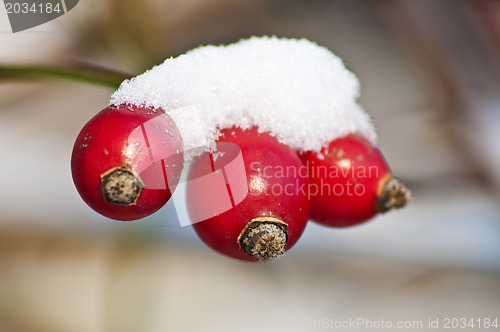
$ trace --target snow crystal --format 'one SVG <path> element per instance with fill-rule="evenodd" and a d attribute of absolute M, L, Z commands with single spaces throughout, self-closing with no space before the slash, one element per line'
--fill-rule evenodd
<path fill-rule="evenodd" d="M 164 109 L 173 119 L 179 128 L 186 151 L 206 145 L 215 140 L 219 130 L 237 125 L 243 128 L 257 125 L 262 132 L 269 132 L 283 142 L 298 151 L 312 150 L 316 151 L 332 140 L 350 133 L 362 134 L 375 144 L 377 135 L 370 117 L 360 106 L 357 101 L 360 89 L 358 80 L 354 74 L 346 69 L 341 59 L 325 48 L 305 39 L 283 39 L 275 37 L 253 37 L 227 46 L 202 46 L 177 57 L 168 59 L 162 64 L 130 80 L 125 80 L 111 98 L 111 105 L 130 104 Z"/>

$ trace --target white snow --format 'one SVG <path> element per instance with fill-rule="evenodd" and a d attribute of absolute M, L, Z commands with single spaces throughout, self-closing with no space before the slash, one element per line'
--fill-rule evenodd
<path fill-rule="evenodd" d="M 377 135 L 370 117 L 357 102 L 360 87 L 357 77 L 345 67 L 341 59 L 325 48 L 305 39 L 283 39 L 275 37 L 253 37 L 227 46 L 202 46 L 177 57 L 168 59 L 163 63 L 138 76 L 123 82 L 111 98 L 111 105 L 133 104 L 164 109 L 173 119 L 179 127 L 186 151 L 208 144 L 217 138 L 218 130 L 234 126 L 247 127 L 257 125 L 261 131 L 269 132 L 297 151 L 318 150 L 332 140 L 350 133 L 362 134 L 375 144 Z M 188 160 L 191 155 L 186 153 Z"/>

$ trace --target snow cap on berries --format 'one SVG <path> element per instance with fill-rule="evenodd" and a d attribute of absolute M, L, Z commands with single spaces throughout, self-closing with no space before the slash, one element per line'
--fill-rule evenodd
<path fill-rule="evenodd" d="M 357 77 L 345 67 L 341 59 L 325 48 L 305 39 L 284 39 L 273 37 L 253 37 L 227 46 L 202 46 L 177 57 L 168 59 L 163 63 L 134 78 L 124 81 L 111 98 L 111 105 L 130 104 L 164 109 L 176 123 L 183 139 L 187 160 L 191 157 L 188 150 L 207 145 L 217 138 L 218 130 L 234 126 L 245 128 L 257 125 L 262 132 L 269 132 L 281 141 L 297 151 L 317 150 L 334 139 L 350 133 L 362 134 L 375 144 L 376 134 L 370 117 L 357 102 L 360 87 Z"/>

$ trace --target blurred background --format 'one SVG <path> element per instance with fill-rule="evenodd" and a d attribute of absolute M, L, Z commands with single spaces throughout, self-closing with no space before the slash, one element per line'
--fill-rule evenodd
<path fill-rule="evenodd" d="M 372 115 L 378 128 L 379 144 L 393 170 L 413 192 L 413 201 L 406 209 L 386 214 L 360 227 L 337 230 L 310 224 L 298 244 L 280 260 L 264 264 L 243 263 L 223 257 L 204 247 L 190 227 L 180 227 L 172 204 L 142 222 L 126 223 L 113 222 L 93 212 L 81 200 L 72 183 L 69 164 L 73 142 L 82 126 L 109 102 L 112 89 L 66 81 L 0 80 L 0 332 L 79 331 L 302 331 L 335 329 L 335 322 L 363 319 L 367 322 L 405 322 L 409 330 L 429 330 L 429 320 L 439 320 L 439 330 L 444 328 L 445 318 L 476 320 L 462 330 L 476 330 L 483 319 L 500 319 L 500 27 L 500 2 L 492 0 L 211 0 L 82 0 L 72 11 L 54 21 L 13 35 L 5 11 L 0 8 L 0 65 L 90 63 L 136 75 L 166 59 L 203 44 L 231 43 L 253 35 L 276 35 L 282 37 L 304 37 L 322 44 L 344 59 L 346 66 L 357 74 L 362 84 L 361 102 Z M 372 330 L 369 325 L 360 324 L 356 330 Z"/>

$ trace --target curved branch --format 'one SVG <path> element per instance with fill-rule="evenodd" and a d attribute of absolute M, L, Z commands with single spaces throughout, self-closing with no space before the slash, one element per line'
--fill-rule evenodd
<path fill-rule="evenodd" d="M 117 89 L 122 81 L 133 76 L 129 74 L 91 64 L 85 64 L 81 64 L 62 66 L 34 65 L 0 65 L 0 83 L 3 81 L 16 79 L 29 80 L 54 79 L 61 79 L 74 81 Z"/>

